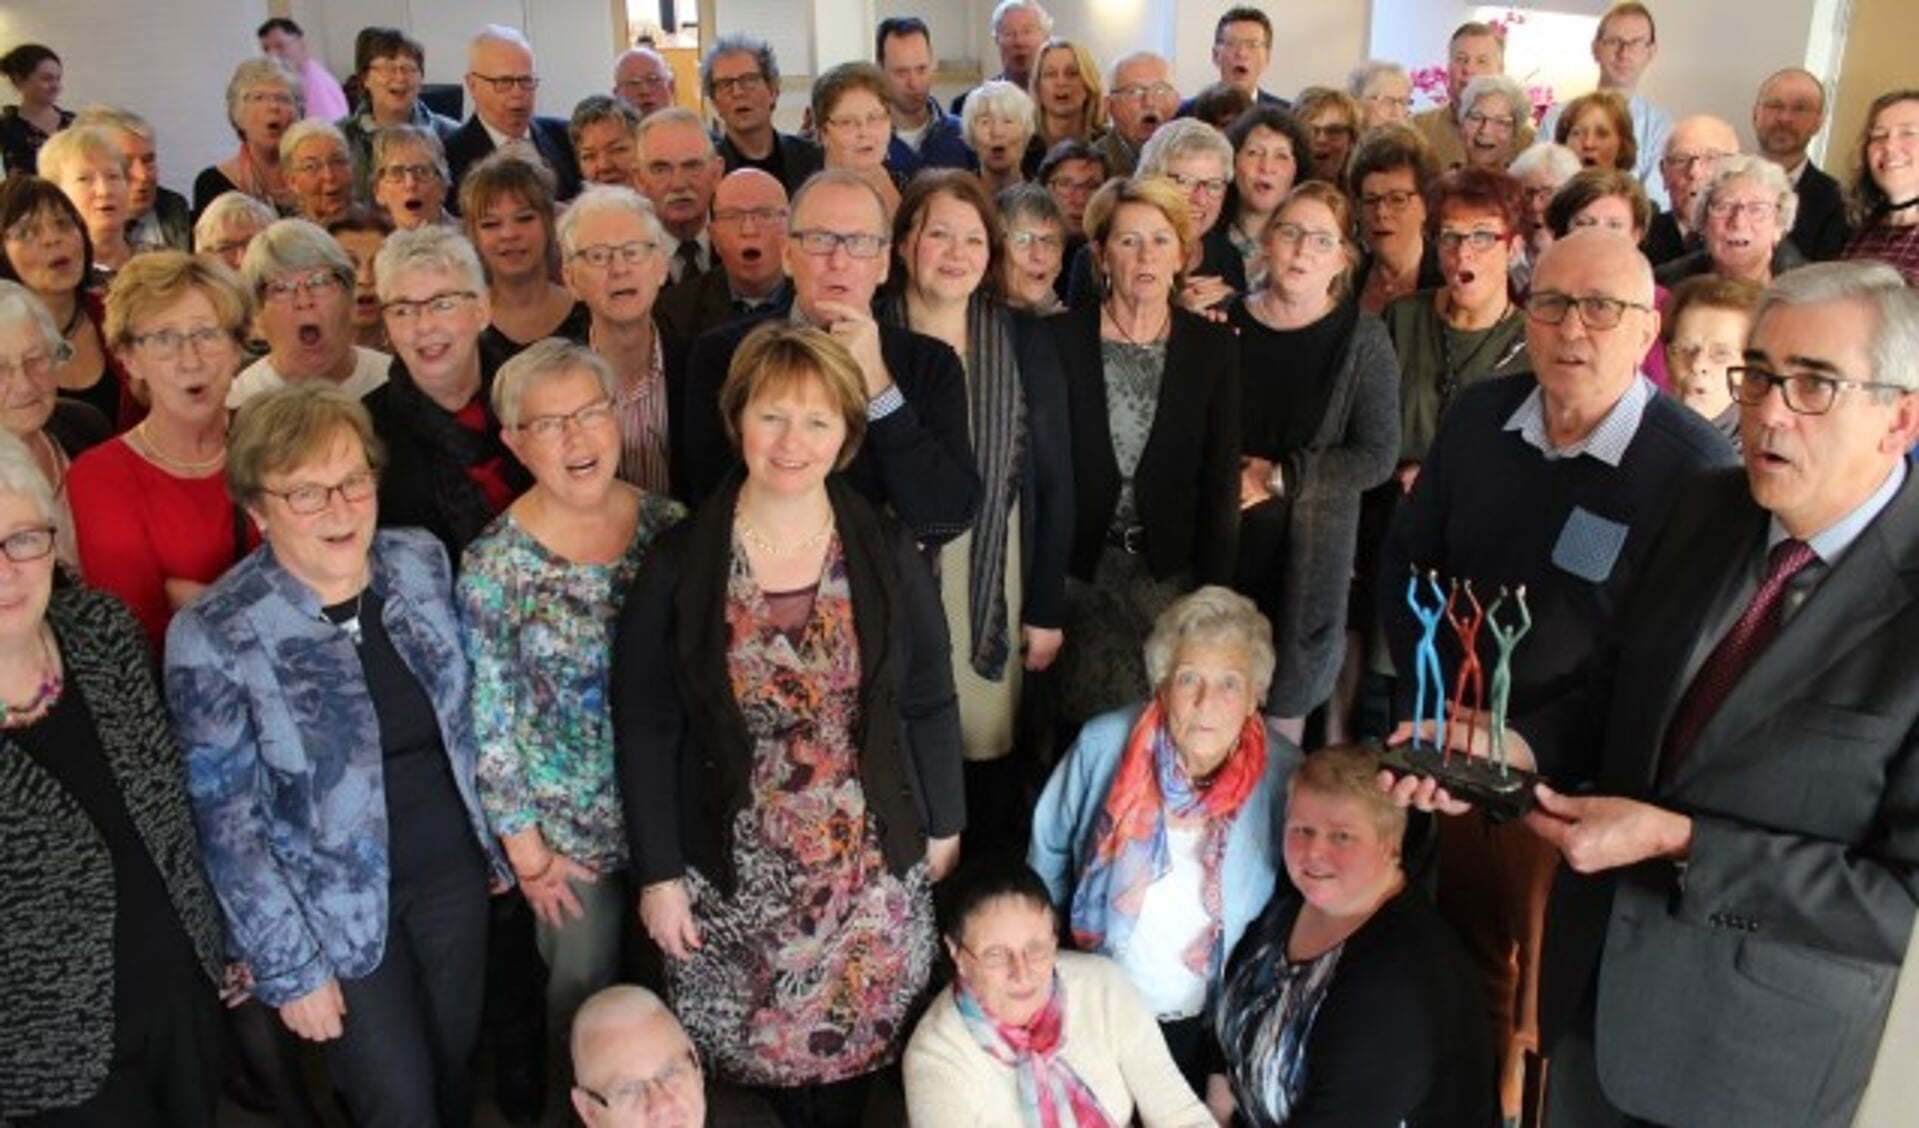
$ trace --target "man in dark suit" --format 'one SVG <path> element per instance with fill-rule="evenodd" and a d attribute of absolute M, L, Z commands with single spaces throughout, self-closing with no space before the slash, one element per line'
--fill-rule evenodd
<path fill-rule="evenodd" d="M 873 502 L 889 507 L 925 547 L 945 543 L 972 525 L 982 489 L 970 442 L 964 374 L 957 354 L 945 343 L 896 326 L 878 324 L 872 316 L 872 295 L 888 273 L 888 224 L 884 205 L 874 188 L 850 170 L 834 169 L 817 174 L 793 199 L 782 251 L 784 269 L 793 282 L 793 317 L 823 329 L 846 346 L 863 373 L 869 400 L 867 433 L 845 476 Z M 687 489 L 683 499 L 692 506 L 712 492 L 739 463 L 733 446 L 724 434 L 718 398 L 734 351 L 763 316 L 722 326 L 697 340 L 689 363 L 684 436 Z"/>
<path fill-rule="evenodd" d="M 564 119 L 535 116 L 534 109 L 538 84 L 531 45 L 517 29 L 489 24 L 470 41 L 465 85 L 475 113 L 446 140 L 446 155 L 453 184 L 448 200 L 457 196 L 457 187 L 467 169 L 495 151 L 512 144 L 527 146 L 555 173 L 558 200 L 571 200 L 580 190 L 581 176 Z"/>
<path fill-rule="evenodd" d="M 1273 42 L 1273 30 L 1270 17 L 1256 6 L 1238 6 L 1227 9 L 1217 20 L 1211 58 L 1218 71 L 1220 83 L 1242 91 L 1257 105 L 1291 109 L 1290 102 L 1263 89 L 1261 82 L 1270 60 Z M 1179 103 L 1178 116 L 1189 117 L 1194 115 L 1194 99 L 1189 98 Z"/>
<path fill-rule="evenodd" d="M 1655 268 L 1702 247 L 1701 234 L 1692 228 L 1692 212 L 1695 198 L 1707 187 L 1723 159 L 1739 152 L 1738 138 L 1730 123 L 1709 115 L 1696 115 L 1679 120 L 1673 127 L 1660 162 L 1660 170 L 1672 207 L 1654 217 L 1641 248 Z"/>
<path fill-rule="evenodd" d="M 701 68 L 702 89 L 719 113 L 723 130 L 716 144 L 727 173 L 743 167 L 758 168 L 777 178 L 791 195 L 823 164 L 820 147 L 804 138 L 779 132 L 772 125 L 772 114 L 780 94 L 780 74 L 772 46 L 761 38 L 742 32 L 719 37 L 707 54 Z"/>
<path fill-rule="evenodd" d="M 1919 297 L 1881 263 L 1815 264 L 1776 279 L 1761 303 L 1736 381 L 1746 468 L 1689 480 L 1599 656 L 1588 687 L 1521 721 L 1507 748 L 1522 765 L 1536 761 L 1550 779 L 1529 822 L 1567 861 L 1553 889 L 1541 981 L 1541 1032 L 1552 1055 L 1548 1125 L 1700 1124 L 1848 1126 L 1864 1086 L 1910 934 L 1919 887 L 1919 563 L 1919 494 L 1904 459 L 1919 431 Z M 1432 789 L 1402 781 L 1405 795 L 1426 806 Z"/>
<path fill-rule="evenodd" d="M 710 231 L 720 269 L 710 270 L 666 288 L 653 310 L 662 334 L 684 341 L 688 346 L 703 333 L 739 318 L 762 312 L 786 312 L 792 300 L 781 259 L 788 211 L 787 193 L 777 180 L 757 169 L 741 169 L 724 177 L 714 195 Z"/>
<path fill-rule="evenodd" d="M 1824 87 L 1812 73 L 1797 67 L 1779 70 L 1762 82 L 1753 110 L 1753 127 L 1761 155 L 1782 167 L 1800 199 L 1797 217 L 1789 234 L 1790 241 L 1809 259 L 1816 261 L 1836 260 L 1849 237 L 1842 191 L 1837 181 L 1810 161 L 1807 148 L 1825 123 L 1826 101 Z"/>

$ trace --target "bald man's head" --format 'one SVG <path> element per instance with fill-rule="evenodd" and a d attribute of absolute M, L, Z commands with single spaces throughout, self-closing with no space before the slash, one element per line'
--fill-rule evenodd
<path fill-rule="evenodd" d="M 591 996 L 574 1015 L 570 1043 L 575 1081 L 573 1105 L 588 1128 L 639 1123 L 662 1128 L 700 1128 L 705 1118 L 703 1083 L 696 1051 L 675 1017 L 658 996 L 642 987 L 616 984 Z"/>
<path fill-rule="evenodd" d="M 742 168 L 723 177 L 713 199 L 712 243 L 734 291 L 741 297 L 757 299 L 772 295 L 784 279 L 780 251 L 784 239 L 789 198 L 780 180 L 759 169 Z"/>
<path fill-rule="evenodd" d="M 1708 115 L 1697 115 L 1681 119 L 1673 128 L 1661 160 L 1661 171 L 1673 212 L 1684 223 L 1686 217 L 1691 215 L 1695 196 L 1711 179 L 1723 158 L 1739 152 L 1739 139 L 1733 127 L 1722 119 Z"/>
<path fill-rule="evenodd" d="M 1528 301 L 1527 346 L 1537 380 L 1550 410 L 1565 406 L 1596 424 L 1632 383 L 1641 361 L 1657 336 L 1660 316 L 1654 306 L 1654 281 L 1650 264 L 1630 241 L 1596 229 L 1576 229 L 1563 239 L 1555 240 L 1538 261 Z"/>

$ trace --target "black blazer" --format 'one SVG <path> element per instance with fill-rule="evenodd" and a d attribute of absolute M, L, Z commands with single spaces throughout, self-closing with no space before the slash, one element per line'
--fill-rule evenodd
<path fill-rule="evenodd" d="M 790 196 L 811 176 L 823 168 L 823 151 L 813 142 L 799 136 L 775 131 L 775 141 L 781 160 L 779 178 Z M 722 158 L 725 171 L 729 173 L 741 167 L 759 167 L 755 162 L 750 161 L 740 152 L 723 130 L 715 139 L 716 149 Z"/>
<path fill-rule="evenodd" d="M 737 814 L 749 804 L 753 747 L 728 675 L 726 611 L 734 506 L 744 476 L 731 474 L 711 502 L 655 541 L 620 612 L 611 678 L 613 727 L 634 879 L 640 885 L 679 878 L 691 865 L 728 893 L 735 883 L 730 835 Z M 923 856 L 926 840 L 959 834 L 965 823 L 958 713 L 950 662 L 950 643 L 938 591 L 908 532 L 873 509 L 855 490 L 835 475 L 827 483 L 846 563 L 862 670 L 858 773 L 866 801 L 878 821 L 883 852 L 892 871 L 901 875 Z"/>
<path fill-rule="evenodd" d="M 1790 236 L 1791 242 L 1812 261 L 1830 261 L 1838 258 L 1851 234 L 1847 220 L 1842 188 L 1835 179 L 1808 161 L 1796 186 L 1800 206 Z"/>
<path fill-rule="evenodd" d="M 1238 534 L 1239 367 L 1237 339 L 1229 327 L 1174 308 L 1157 414 L 1134 480 L 1136 504 L 1144 530 L 1145 554 L 1153 576 L 1163 579 L 1189 571 L 1197 584 L 1232 582 Z M 1092 579 L 1119 496 L 1121 481 L 1112 445 L 1100 337 L 1100 305 L 1090 304 L 1043 321 L 1054 331 L 1067 389 L 1075 489 L 1074 535 L 1069 570 L 1081 579 Z"/>
<path fill-rule="evenodd" d="M 654 316 L 661 332 L 670 338 L 677 338 L 687 349 L 703 333 L 761 310 L 749 312 L 736 308 L 724 268 L 715 268 L 663 288 L 654 306 Z M 791 284 L 783 283 L 770 304 L 760 307 L 766 311 L 785 313 L 791 307 Z"/>
<path fill-rule="evenodd" d="M 1690 236 L 1682 235 L 1675 216 L 1671 211 L 1663 211 L 1654 216 L 1640 249 L 1652 266 L 1656 268 L 1681 257 L 1701 246 L 1697 233 Z"/>
<path fill-rule="evenodd" d="M 582 179 L 565 120 L 553 117 L 535 116 L 529 125 L 529 137 L 555 175 L 557 183 L 557 200 L 571 200 L 582 189 Z M 477 116 L 471 116 L 445 141 L 445 152 L 452 181 L 448 193 L 448 210 L 457 212 L 458 187 L 468 169 L 493 153 L 495 145 Z"/>
<path fill-rule="evenodd" d="M 1228 233 L 1229 213 L 1223 211 L 1221 220 L 1201 238 L 1201 263 L 1192 274 L 1221 277 L 1232 289 L 1233 293 L 1213 308 L 1224 310 L 1237 295 L 1245 293 L 1247 289 L 1244 260 L 1232 244 Z M 1090 243 L 1082 241 L 1072 258 L 1065 300 L 1067 305 L 1075 307 L 1086 304 L 1096 304 L 1102 296 L 1101 286 L 1096 282 L 1093 266 L 1093 254 Z"/>
<path fill-rule="evenodd" d="M 970 440 L 964 376 L 957 355 L 945 343 L 892 325 L 879 325 L 882 356 L 905 403 L 883 418 L 868 422 L 864 441 L 843 476 L 875 505 L 888 506 L 924 546 L 942 544 L 972 525 L 982 491 Z M 717 489 L 739 460 L 733 445 L 726 437 L 718 400 L 732 356 L 748 333 L 771 313 L 733 322 L 705 334 L 694 343 L 688 364 L 682 437 L 687 503 L 694 506 Z"/>

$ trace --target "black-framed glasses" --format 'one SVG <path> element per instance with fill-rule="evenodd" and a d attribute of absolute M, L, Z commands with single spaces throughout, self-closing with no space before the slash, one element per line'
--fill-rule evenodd
<path fill-rule="evenodd" d="M 316 300 L 329 291 L 343 289 L 352 284 L 350 279 L 344 279 L 330 270 L 318 270 L 299 275 L 271 278 L 262 285 L 264 299 L 270 303 L 289 303 L 302 294 Z"/>
<path fill-rule="evenodd" d="M 529 417 L 517 425 L 518 430 L 541 442 L 558 442 L 571 426 L 584 431 L 597 429 L 612 423 L 616 407 L 610 399 L 600 398 L 571 412 L 546 414 Z"/>
<path fill-rule="evenodd" d="M 54 551 L 56 538 L 56 527 L 50 524 L 20 529 L 0 539 L 0 554 L 13 563 L 26 563 L 45 558 Z"/>
<path fill-rule="evenodd" d="M 399 184 L 409 180 L 425 183 L 441 180 L 441 175 L 437 166 L 430 164 L 390 164 L 381 169 L 379 175 L 380 179 L 389 183 Z"/>
<path fill-rule="evenodd" d="M 819 229 L 790 231 L 789 237 L 799 243 L 803 252 L 814 257 L 828 257 L 843 247 L 850 257 L 858 259 L 871 259 L 879 257 L 890 241 L 886 236 L 863 232 L 842 233 Z"/>
<path fill-rule="evenodd" d="M 1030 970 L 1044 970 L 1050 968 L 1058 953 L 1058 941 L 1051 938 L 1032 940 L 1018 950 L 998 945 L 977 951 L 962 943 L 958 946 L 988 971 L 1003 972 L 1010 969 L 1016 957 Z"/>
<path fill-rule="evenodd" d="M 1549 291 L 1540 291 L 1528 296 L 1524 306 L 1529 318 L 1542 324 L 1559 326 L 1575 308 L 1582 323 L 1588 330 L 1609 330 L 1619 325 L 1628 309 L 1650 311 L 1651 305 L 1598 295 L 1580 297 Z"/>
<path fill-rule="evenodd" d="M 574 1086 L 582 1093 L 602 1107 L 625 1114 L 635 1113 L 648 1107 L 655 1098 L 673 1092 L 682 1086 L 699 1083 L 701 1068 L 697 1054 L 690 1046 L 649 1077 L 620 1083 L 601 1092 L 583 1085 Z"/>
<path fill-rule="evenodd" d="M 755 71 L 735 76 L 713 78 L 710 82 L 711 96 L 717 98 L 736 91 L 743 94 L 758 90 L 768 85 L 765 74 Z"/>
<path fill-rule="evenodd" d="M 390 321 L 405 325 L 415 324 L 424 316 L 445 317 L 460 309 L 466 302 L 477 299 L 478 295 L 475 291 L 446 291 L 418 300 L 398 299 L 384 303 L 381 308 L 382 312 Z"/>
<path fill-rule="evenodd" d="M 1365 194 L 1361 196 L 1359 202 L 1362 210 L 1368 211 L 1379 210 L 1397 212 L 1409 207 L 1418 194 L 1412 191 L 1400 190 L 1392 190 L 1381 193 Z"/>
<path fill-rule="evenodd" d="M 316 483 L 303 483 L 284 490 L 276 490 L 262 487 L 262 492 L 280 499 L 295 514 L 306 516 L 318 514 L 327 508 L 336 492 L 347 504 L 363 502 L 371 498 L 377 487 L 377 476 L 370 470 L 355 471 L 334 485 L 323 485 Z"/>
<path fill-rule="evenodd" d="M 1469 231 L 1441 230 L 1434 241 L 1441 250 L 1451 253 L 1457 253 L 1463 246 L 1470 247 L 1473 251 L 1484 253 L 1511 236 L 1506 232 L 1483 229 L 1477 229 Z"/>
<path fill-rule="evenodd" d="M 497 94 L 505 94 L 516 89 L 530 93 L 539 87 L 541 80 L 537 75 L 487 75 L 469 71 L 468 77 L 488 85 Z"/>
<path fill-rule="evenodd" d="M 1858 381 L 1811 372 L 1777 373 L 1758 365 L 1738 365 L 1727 368 L 1728 389 L 1736 402 L 1748 406 L 1757 406 L 1763 402 L 1773 387 L 1778 386 L 1788 409 L 1801 415 L 1822 415 L 1831 411 L 1842 391 L 1852 389 L 1910 394 L 1914 389 L 1882 382 Z"/>

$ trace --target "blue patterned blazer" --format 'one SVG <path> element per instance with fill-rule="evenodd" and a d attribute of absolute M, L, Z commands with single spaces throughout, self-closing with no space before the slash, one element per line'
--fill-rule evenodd
<path fill-rule="evenodd" d="M 353 642 L 323 617 L 318 597 L 262 547 L 235 565 L 198 603 L 176 615 L 168 632 L 165 674 L 167 697 L 188 768 L 188 787 L 212 885 L 225 913 L 233 955 L 251 965 L 258 998 L 277 1007 L 313 991 L 332 978 L 358 978 L 371 972 L 382 959 L 388 915 L 388 846 L 382 751 L 377 719 Z M 395 648 L 432 701 L 460 796 L 498 880 L 509 875 L 478 803 L 475 779 L 476 748 L 467 714 L 469 672 L 460 643 L 448 559 L 439 541 L 419 530 L 377 531 L 371 551 L 371 585 L 383 600 L 382 622 Z"/>

